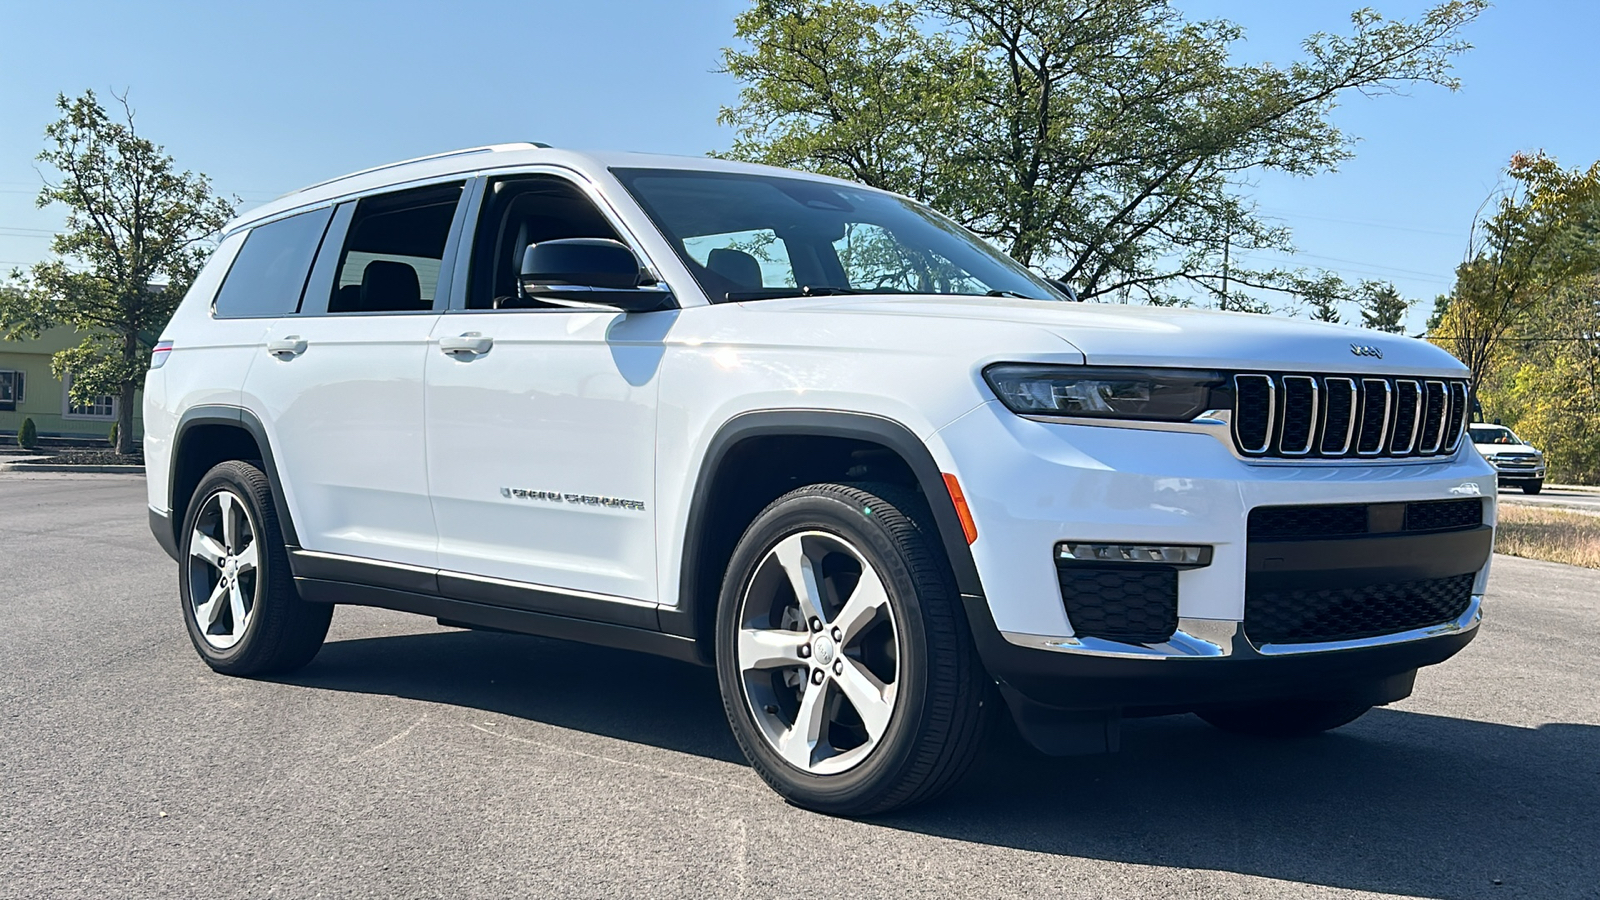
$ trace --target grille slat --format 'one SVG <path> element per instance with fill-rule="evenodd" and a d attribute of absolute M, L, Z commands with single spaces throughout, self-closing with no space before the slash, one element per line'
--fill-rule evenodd
<path fill-rule="evenodd" d="M 1429 457 L 1456 453 L 1464 431 L 1470 399 L 1469 385 L 1463 380 L 1250 373 L 1234 374 L 1233 438 L 1236 449 L 1245 456 L 1264 458 L 1350 458 Z"/>
<path fill-rule="evenodd" d="M 1349 452 L 1353 441 L 1357 407 L 1359 396 L 1355 380 L 1350 378 L 1330 377 L 1324 380 L 1327 401 L 1324 408 L 1323 431 L 1320 452 L 1325 455 L 1341 456 Z"/>
<path fill-rule="evenodd" d="M 1412 582 L 1375 584 L 1356 588 L 1313 590 L 1266 590 L 1247 587 L 1244 629 L 1251 641 L 1260 644 L 1289 644 L 1352 640 L 1402 632 L 1457 620 L 1469 608 L 1475 575 L 1471 573 L 1444 578 Z"/>

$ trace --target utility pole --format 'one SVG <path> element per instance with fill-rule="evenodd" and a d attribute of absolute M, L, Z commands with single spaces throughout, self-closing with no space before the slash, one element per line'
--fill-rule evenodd
<path fill-rule="evenodd" d="M 1224 254 L 1222 272 L 1222 281 L 1220 307 L 1224 310 L 1228 308 L 1228 292 L 1230 272 L 1230 260 L 1231 230 L 1225 234 L 1224 247 Z"/>

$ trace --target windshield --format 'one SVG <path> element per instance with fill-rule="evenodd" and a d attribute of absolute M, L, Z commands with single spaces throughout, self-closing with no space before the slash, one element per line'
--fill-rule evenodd
<path fill-rule="evenodd" d="M 1521 444 L 1524 443 L 1507 428 L 1500 426 L 1471 426 L 1469 430 L 1472 442 L 1476 444 Z"/>
<path fill-rule="evenodd" d="M 931 294 L 1010 297 L 1060 301 L 1068 299 L 1063 293 L 955 223 L 918 204 L 878 191 L 807 179 L 690 170 L 616 169 L 615 173 L 670 242 L 713 302 L 849 293 Z"/>

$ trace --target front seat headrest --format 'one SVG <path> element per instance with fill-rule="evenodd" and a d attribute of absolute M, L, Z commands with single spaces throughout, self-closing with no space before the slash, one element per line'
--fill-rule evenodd
<path fill-rule="evenodd" d="M 743 287 L 752 288 L 763 288 L 763 279 L 760 264 L 755 257 L 744 251 L 725 248 L 711 250 L 707 262 L 707 269 Z"/>
<path fill-rule="evenodd" d="M 360 306 L 363 311 L 414 310 L 423 308 L 418 277 L 414 268 L 408 264 L 389 260 L 375 260 L 368 263 L 362 277 Z"/>

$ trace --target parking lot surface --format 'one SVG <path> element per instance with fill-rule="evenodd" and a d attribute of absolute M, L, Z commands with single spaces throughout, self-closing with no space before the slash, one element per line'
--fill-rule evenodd
<path fill-rule="evenodd" d="M 967 781 L 937 803 L 870 821 L 837 820 L 785 806 L 744 764 L 727 732 L 711 671 L 650 657 L 532 638 L 444 629 L 421 617 L 340 607 L 327 645 L 310 667 L 284 680 L 254 681 L 215 676 L 196 657 L 179 621 L 175 566 L 147 535 L 142 480 L 137 477 L 0 473 L 0 897 L 1087 897 L 1600 897 L 1600 573 L 1498 556 L 1482 636 L 1449 664 L 1422 672 L 1415 696 L 1325 737 L 1277 744 L 1227 736 L 1188 716 L 1128 723 L 1120 756 L 1045 759 L 1002 730 Z"/>

